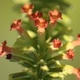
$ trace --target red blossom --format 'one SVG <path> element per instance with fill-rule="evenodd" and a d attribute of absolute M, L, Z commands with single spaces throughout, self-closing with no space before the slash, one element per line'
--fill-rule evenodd
<path fill-rule="evenodd" d="M 54 48 L 59 48 L 61 45 L 61 41 L 59 39 L 55 39 L 54 38 L 53 43 Z"/>
<path fill-rule="evenodd" d="M 44 27 L 45 29 L 48 25 L 48 22 L 42 18 L 38 18 L 40 19 L 34 20 L 35 24 L 35 26 L 39 27 L 38 28 L 39 33 L 40 32 L 44 32 L 45 31 Z"/>
<path fill-rule="evenodd" d="M 23 13 L 27 13 L 27 15 L 31 15 L 32 13 L 32 9 L 33 11 L 34 5 L 32 4 L 25 4 L 21 9 Z"/>
<path fill-rule="evenodd" d="M 62 14 L 55 9 L 56 10 L 50 11 L 49 10 L 50 22 L 51 24 L 55 24 L 58 19 L 62 19 Z"/>
<path fill-rule="evenodd" d="M 37 11 L 38 12 L 33 13 L 31 16 L 32 19 L 35 20 L 36 20 L 42 17 L 42 13 Z"/>
<path fill-rule="evenodd" d="M 5 40 L 0 47 L 0 56 L 11 53 L 11 48 L 7 46 L 6 47 L 7 42 Z"/>
<path fill-rule="evenodd" d="M 23 31 L 23 27 L 22 29 L 21 24 L 22 23 L 20 19 L 18 20 L 14 20 L 12 24 L 11 25 L 10 31 L 11 30 L 16 30 L 20 33 L 24 32 Z"/>
<path fill-rule="evenodd" d="M 66 52 L 65 57 L 66 55 L 66 59 L 67 57 L 69 60 L 73 60 L 74 55 L 74 51 L 70 49 Z"/>

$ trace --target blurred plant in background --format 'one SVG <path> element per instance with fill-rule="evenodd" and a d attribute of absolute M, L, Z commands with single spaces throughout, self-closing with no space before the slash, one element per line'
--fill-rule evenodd
<path fill-rule="evenodd" d="M 71 7 L 70 6 L 70 4 L 64 0 L 26 0 L 14 0 L 16 3 L 16 5 L 12 8 L 16 11 L 22 14 L 22 19 L 14 20 L 11 26 L 10 30 L 17 30 L 17 31 L 19 34 L 19 36 L 13 46 L 14 47 L 8 47 L 7 44 L 6 40 L 4 41 L 0 47 L 0 56 L 6 55 L 6 59 L 8 59 L 12 62 L 17 62 L 25 68 L 22 72 L 10 74 L 9 79 L 10 80 L 48 80 L 58 79 L 59 78 L 64 79 L 64 77 L 68 74 L 74 74 L 78 77 L 76 78 L 80 78 L 80 69 L 75 68 L 72 66 L 65 64 L 63 64 L 59 61 L 64 59 L 69 60 L 73 60 L 74 56 L 74 47 L 79 46 L 80 44 L 80 34 L 77 35 L 77 40 L 72 41 L 73 39 L 73 37 L 71 35 L 71 27 L 69 26 L 70 20 L 67 14 L 67 8 Z"/>

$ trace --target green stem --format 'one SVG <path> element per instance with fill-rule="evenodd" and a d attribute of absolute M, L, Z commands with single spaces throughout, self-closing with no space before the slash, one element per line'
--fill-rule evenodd
<path fill-rule="evenodd" d="M 28 33 L 24 30 L 24 32 L 20 34 L 23 38 L 27 41 L 36 49 L 38 49 L 36 42 L 30 37 Z"/>
<path fill-rule="evenodd" d="M 38 32 L 37 35 L 38 33 L 38 42 L 40 47 L 40 51 L 43 52 L 44 51 L 46 46 L 45 43 L 45 38 L 46 32 L 42 33 Z"/>

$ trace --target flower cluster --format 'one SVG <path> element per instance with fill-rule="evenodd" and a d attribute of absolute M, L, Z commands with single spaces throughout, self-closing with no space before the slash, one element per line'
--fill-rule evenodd
<path fill-rule="evenodd" d="M 32 11 L 34 7 L 31 3 L 29 6 L 29 3 L 28 5 L 24 5 L 21 10 L 22 10 L 22 12 L 26 13 L 34 22 L 36 27 L 37 25 L 38 29 L 39 32 L 44 32 L 46 30 L 44 29 L 48 27 L 48 24 L 47 20 L 43 19 L 41 11 L 40 14 L 38 11 L 34 13 L 32 13 Z M 54 24 L 58 21 L 57 20 L 61 18 L 62 20 L 61 15 L 61 13 L 56 10 L 52 11 L 50 11 L 49 14 L 50 18 L 50 22 L 48 23 L 52 24 Z"/>
<path fill-rule="evenodd" d="M 6 46 L 7 42 L 5 40 L 0 46 L 0 56 L 6 55 L 6 59 L 13 60 L 11 59 L 15 60 L 20 63 L 20 61 L 24 61 L 22 62 L 26 64 L 22 66 L 24 66 L 29 69 L 30 67 L 33 68 L 32 73 L 33 71 L 34 75 L 37 75 L 38 76 L 37 79 L 43 79 L 45 80 L 47 75 L 53 79 L 54 79 L 54 77 L 59 77 L 63 78 L 66 74 L 74 74 L 78 77 L 76 78 L 80 78 L 80 69 L 75 68 L 69 65 L 65 65 L 63 68 L 63 66 L 58 60 L 62 59 L 73 60 L 74 58 L 74 56 L 75 54 L 73 50 L 75 48 L 73 47 L 80 46 L 80 34 L 78 34 L 77 39 L 77 40 L 72 41 L 68 43 L 64 47 L 65 43 L 64 45 L 61 40 L 59 38 L 55 38 L 47 42 L 46 37 L 48 29 L 50 27 L 50 28 L 54 26 L 59 19 L 62 19 L 62 14 L 55 9 L 56 10 L 50 11 L 49 12 L 49 17 L 50 17 L 49 21 L 48 21 L 43 18 L 43 14 L 42 13 L 37 11 L 34 13 L 33 14 L 34 5 L 32 4 L 25 4 L 21 9 L 22 12 L 26 14 L 29 18 L 31 20 L 35 23 L 34 24 L 37 28 L 36 35 L 37 33 L 37 41 L 36 39 L 32 39 L 26 30 L 21 26 L 22 24 L 22 23 L 21 19 L 17 20 L 14 20 L 10 27 L 10 30 L 17 30 L 21 37 L 21 38 L 25 40 L 25 42 L 28 42 L 29 44 L 29 48 L 33 47 L 33 50 L 27 50 L 28 48 L 25 50 L 23 48 L 21 54 L 19 54 L 17 49 L 14 46 L 14 48 Z M 57 72 L 58 69 L 62 69 L 61 70 Z M 29 52 L 29 54 L 27 53 L 26 55 L 26 52 Z M 59 68 L 55 67 L 58 66 Z M 63 77 L 59 76 L 62 75 Z M 27 55 L 29 56 L 24 56 Z M 50 26 L 48 25 L 52 25 Z M 37 67 L 37 71 L 36 69 Z M 66 71 L 67 69 L 67 73 Z M 43 74 L 44 72 L 44 76 Z M 30 75 L 29 73 L 28 75 Z M 27 44 L 26 45 L 27 47 Z M 28 66 L 25 66 L 26 65 Z M 56 73 L 56 76 L 55 75 Z"/>

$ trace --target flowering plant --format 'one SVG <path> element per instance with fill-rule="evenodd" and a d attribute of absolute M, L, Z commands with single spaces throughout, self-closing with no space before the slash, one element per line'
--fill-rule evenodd
<path fill-rule="evenodd" d="M 80 44 L 80 34 L 77 35 L 77 40 L 71 41 L 67 43 L 68 42 L 63 42 L 63 40 L 60 40 L 58 36 L 59 35 L 56 35 L 54 31 L 57 31 L 55 26 L 57 22 L 60 23 L 61 23 L 62 16 L 61 12 L 60 12 L 56 9 L 49 11 L 47 17 L 48 15 L 49 19 L 44 17 L 44 15 L 40 12 L 39 11 L 33 12 L 34 6 L 33 4 L 25 4 L 21 9 L 22 12 L 26 14 L 29 18 L 30 23 L 31 21 L 31 26 L 27 27 L 26 25 L 27 29 L 28 27 L 27 31 L 22 27 L 23 25 L 23 21 L 20 19 L 12 21 L 14 22 L 11 25 L 10 31 L 11 30 L 17 30 L 20 36 L 18 38 L 13 47 L 11 47 L 7 46 L 7 41 L 5 40 L 0 47 L 0 56 L 6 55 L 6 59 L 8 59 L 12 62 L 17 62 L 25 68 L 22 72 L 10 74 L 9 76 L 9 80 L 43 80 L 51 80 L 59 78 L 64 79 L 64 77 L 68 74 L 75 74 L 79 80 L 80 76 L 80 69 L 75 68 L 72 66 L 64 64 L 63 64 L 59 61 L 64 59 L 69 60 L 73 60 L 74 56 L 74 47 L 79 46 Z"/>

